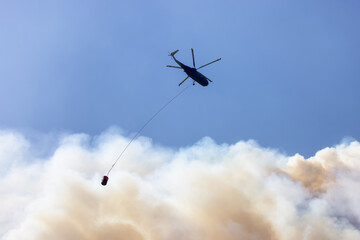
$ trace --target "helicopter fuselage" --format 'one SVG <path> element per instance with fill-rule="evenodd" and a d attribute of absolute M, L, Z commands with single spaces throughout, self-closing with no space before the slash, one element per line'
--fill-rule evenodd
<path fill-rule="evenodd" d="M 188 76 L 198 83 L 203 86 L 207 86 L 209 83 L 206 77 L 199 72 L 194 68 L 188 66 L 184 64 L 179 61 L 173 56 L 173 57 L 175 61 L 184 71 Z"/>

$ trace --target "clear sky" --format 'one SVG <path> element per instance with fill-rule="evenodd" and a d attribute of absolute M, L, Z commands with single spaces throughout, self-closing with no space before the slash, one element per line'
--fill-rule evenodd
<path fill-rule="evenodd" d="M 126 134 L 133 134 L 166 102 L 192 81 L 189 81 L 181 87 L 176 86 L 187 76 L 181 70 L 166 68 L 166 64 L 175 64 L 167 53 L 179 48 L 178 59 L 186 64 L 191 65 L 191 47 L 195 50 L 196 61 L 199 66 L 220 57 L 222 61 L 200 70 L 214 82 L 207 87 L 193 86 L 160 114 L 142 133 L 159 144 L 170 147 L 188 146 L 208 135 L 218 143 L 232 143 L 242 140 L 255 139 L 261 146 L 274 148 L 289 154 L 300 153 L 309 157 L 319 149 L 339 143 L 343 139 L 349 137 L 359 140 L 360 104 L 360 1 L 321 0 L 287 1 L 283 0 L 265 1 L 108 1 L 31 1 L 5 0 L 0 2 L 0 127 L 25 131 L 86 133 L 94 136 L 113 126 L 119 127 Z"/>

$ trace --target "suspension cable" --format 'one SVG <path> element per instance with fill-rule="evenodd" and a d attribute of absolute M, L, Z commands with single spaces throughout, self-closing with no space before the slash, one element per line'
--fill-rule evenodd
<path fill-rule="evenodd" d="M 131 144 L 138 136 L 141 132 L 156 116 L 166 107 L 174 100 L 188 89 L 191 85 L 188 86 L 178 93 L 165 104 L 144 124 L 138 131 L 135 135 L 125 147 L 118 157 L 117 158 L 109 170 L 107 174 L 107 176 L 109 175 L 111 171 L 119 160 L 126 150 Z"/>

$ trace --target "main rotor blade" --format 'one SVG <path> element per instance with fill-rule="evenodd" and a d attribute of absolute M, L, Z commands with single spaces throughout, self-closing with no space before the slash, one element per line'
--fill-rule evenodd
<path fill-rule="evenodd" d="M 216 62 L 222 59 L 220 58 L 218 59 L 213 61 L 202 66 L 196 69 L 199 69 L 211 64 Z"/>
<path fill-rule="evenodd" d="M 182 68 L 178 66 L 174 66 L 168 65 L 166 67 L 176 68 L 181 69 L 182 69 Z"/>
<path fill-rule="evenodd" d="M 185 82 L 185 80 L 186 80 L 190 77 L 188 76 L 177 86 L 179 86 Z"/>
<path fill-rule="evenodd" d="M 194 53 L 193 49 L 191 47 L 192 55 L 193 63 L 193 67 L 196 68 L 195 66 Z"/>

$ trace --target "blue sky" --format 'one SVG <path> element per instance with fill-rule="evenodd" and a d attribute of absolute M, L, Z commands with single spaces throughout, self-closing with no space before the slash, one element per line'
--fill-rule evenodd
<path fill-rule="evenodd" d="M 181 70 L 165 68 L 166 64 L 175 64 L 167 53 L 179 48 L 178 59 L 186 64 L 191 64 L 190 48 L 194 48 L 198 67 L 221 56 L 223 60 L 200 71 L 214 81 L 209 87 L 193 86 L 160 114 L 142 133 L 159 144 L 170 147 L 177 147 L 190 145 L 207 135 L 219 143 L 232 143 L 242 140 L 255 139 L 261 146 L 275 148 L 288 154 L 300 153 L 309 157 L 318 150 L 338 143 L 344 138 L 350 137 L 359 140 L 360 130 L 360 97 L 358 93 L 360 88 L 360 2 L 324 0 L 318 1 L 171 1 L 11 1 L 0 2 L 0 127 L 22 131 L 55 132 L 83 132 L 96 136 L 113 125 L 121 128 L 125 134 L 133 134 L 167 101 L 182 89 L 176 85 L 187 76 Z"/>

